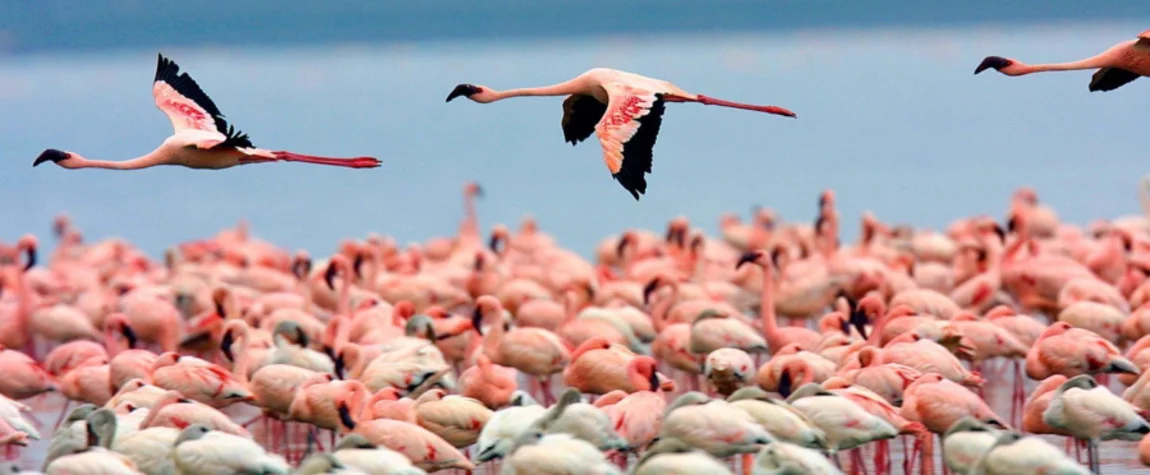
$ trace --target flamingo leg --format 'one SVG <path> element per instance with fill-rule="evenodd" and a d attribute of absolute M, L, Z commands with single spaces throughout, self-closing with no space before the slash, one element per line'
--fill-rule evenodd
<path fill-rule="evenodd" d="M 281 161 L 288 161 L 354 168 L 374 168 L 379 167 L 381 163 L 378 159 L 370 157 L 342 158 L 338 158 L 324 157 L 300 154 L 286 151 L 274 151 L 275 159 Z M 251 160 L 254 161 L 266 161 L 264 160 Z M 243 162 L 248 159 L 240 159 Z"/>
<path fill-rule="evenodd" d="M 752 475 L 753 454 L 748 453 L 744 453 L 741 458 L 742 472 L 743 475 Z"/>
<path fill-rule="evenodd" d="M 62 423 L 65 418 L 72 403 L 71 399 L 66 399 L 65 405 L 63 407 L 54 425 L 54 431 L 59 429 L 59 427 Z"/>
<path fill-rule="evenodd" d="M 556 401 L 551 389 L 551 382 L 550 377 L 545 379 L 541 378 L 540 382 L 544 405 L 549 406 L 553 405 Z"/>
<path fill-rule="evenodd" d="M 730 101 L 714 98 L 701 94 L 697 94 L 694 99 L 686 97 L 669 94 L 664 94 L 663 99 L 668 102 L 695 102 L 707 105 L 712 105 L 761 112 L 790 117 L 796 117 L 795 113 L 782 107 L 772 106 L 755 105 Z"/>

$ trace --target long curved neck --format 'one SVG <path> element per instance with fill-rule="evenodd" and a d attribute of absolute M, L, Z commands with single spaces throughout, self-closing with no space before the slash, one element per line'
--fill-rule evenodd
<path fill-rule="evenodd" d="M 121 161 L 112 161 L 89 159 L 72 152 L 68 162 L 68 167 L 73 168 L 96 168 L 122 170 L 128 170 L 148 168 L 153 166 L 166 164 L 165 157 L 154 151 L 145 155 L 127 160 Z"/>
<path fill-rule="evenodd" d="M 565 95 L 582 92 L 583 88 L 583 82 L 579 77 L 565 82 L 549 86 L 530 88 L 521 88 L 502 91 L 490 90 L 493 97 L 492 102 L 508 98 L 526 96 L 554 96 Z"/>
<path fill-rule="evenodd" d="M 1108 53 L 1104 53 L 1088 58 L 1077 61 L 1061 63 L 1041 64 L 1033 64 L 1035 65 L 1020 63 L 1019 65 L 1024 74 L 1028 74 L 1037 72 L 1093 69 L 1108 66 L 1110 62 Z"/>
<path fill-rule="evenodd" d="M 763 278 L 761 295 L 760 310 L 761 323 L 763 330 L 764 339 L 768 342 L 769 347 L 774 348 L 779 348 L 783 342 L 776 340 L 778 331 L 774 300 L 774 291 L 773 287 L 774 283 L 773 270 L 770 264 L 762 265 L 762 274 Z"/>

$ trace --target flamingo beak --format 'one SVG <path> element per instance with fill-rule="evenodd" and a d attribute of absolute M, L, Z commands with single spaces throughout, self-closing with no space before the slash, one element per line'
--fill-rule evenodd
<path fill-rule="evenodd" d="M 843 333 L 847 335 L 851 334 L 850 333 L 850 328 L 851 328 L 849 319 L 841 319 L 840 322 L 840 328 Z"/>
<path fill-rule="evenodd" d="M 28 247 L 26 250 L 26 256 L 27 260 L 26 264 L 24 268 L 25 271 L 29 270 L 35 266 L 37 262 L 37 251 L 35 247 Z"/>
<path fill-rule="evenodd" d="M 660 281 L 658 277 L 654 278 L 643 288 L 643 302 L 645 306 L 649 304 L 650 295 L 659 287 Z"/>
<path fill-rule="evenodd" d="M 327 285 L 330 289 L 334 291 L 334 280 L 336 272 L 336 268 L 333 264 L 329 264 L 324 274 L 324 279 Z"/>
<path fill-rule="evenodd" d="M 341 380 L 345 378 L 346 366 L 342 355 L 338 355 L 340 356 L 333 357 L 334 363 L 334 367 L 335 375 Z"/>
<path fill-rule="evenodd" d="M 483 335 L 481 327 L 483 318 L 483 314 L 481 308 L 477 305 L 472 316 L 472 325 L 478 334 Z"/>
<path fill-rule="evenodd" d="M 33 168 L 45 162 L 51 161 L 55 164 L 72 157 L 69 153 L 54 149 L 47 149 L 39 155 L 33 163 Z"/>
<path fill-rule="evenodd" d="M 648 380 L 648 383 L 650 387 L 649 391 L 654 391 L 658 390 L 661 386 L 657 373 L 652 368 L 650 376 Z"/>
<path fill-rule="evenodd" d="M 458 84 L 447 97 L 445 102 L 449 102 L 456 98 L 462 96 L 469 97 L 482 91 L 481 89 L 471 84 Z"/>
<path fill-rule="evenodd" d="M 346 403 L 340 402 L 338 406 L 338 410 L 339 416 L 341 423 L 349 429 L 355 430 L 356 425 L 355 421 L 352 418 L 349 410 Z"/>
<path fill-rule="evenodd" d="M 121 332 L 125 339 L 127 340 L 129 348 L 135 348 L 138 338 L 133 329 L 128 325 L 122 325 Z"/>
<path fill-rule="evenodd" d="M 865 326 L 868 321 L 868 318 L 862 310 L 856 308 L 851 310 L 850 322 L 858 331 L 860 336 L 865 339 L 867 338 Z M 849 335 L 849 330 L 844 332 Z"/>
<path fill-rule="evenodd" d="M 484 196 L 484 192 L 482 187 L 477 183 L 473 183 L 474 187 L 474 192 L 475 196 L 481 198 Z"/>
<path fill-rule="evenodd" d="M 298 279 L 302 280 L 306 278 L 312 267 L 312 263 L 310 259 L 298 259 L 293 263 L 292 268 L 292 272 Z"/>
<path fill-rule="evenodd" d="M 361 269 L 364 262 L 364 256 L 362 252 L 356 253 L 353 263 L 353 272 L 357 278 L 362 277 Z"/>
<path fill-rule="evenodd" d="M 744 264 L 753 263 L 758 259 L 759 255 L 757 252 L 749 252 L 743 254 L 737 262 L 736 269 L 741 268 Z"/>
<path fill-rule="evenodd" d="M 234 339 L 231 331 L 229 331 L 224 333 L 221 340 L 220 347 L 221 351 L 224 355 L 229 361 L 234 361 L 235 359 L 231 349 L 232 344 L 234 343 Z"/>
<path fill-rule="evenodd" d="M 988 56 L 979 64 L 974 73 L 976 75 L 987 69 L 993 68 L 998 71 L 1013 64 L 1013 61 L 999 56 Z"/>
<path fill-rule="evenodd" d="M 780 377 L 779 384 L 778 382 L 777 392 L 785 398 L 789 397 L 792 392 L 792 381 L 789 372 L 783 371 Z"/>

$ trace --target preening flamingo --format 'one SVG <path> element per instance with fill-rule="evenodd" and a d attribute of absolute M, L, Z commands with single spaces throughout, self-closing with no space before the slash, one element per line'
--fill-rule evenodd
<path fill-rule="evenodd" d="M 153 88 L 153 94 L 157 107 L 167 115 L 174 128 L 174 133 L 155 150 L 145 155 L 125 161 L 109 161 L 88 159 L 76 153 L 47 148 L 34 162 L 33 166 L 50 161 L 66 169 L 95 168 L 123 170 L 140 169 L 160 165 L 178 165 L 198 169 L 221 169 L 239 165 L 276 161 L 290 161 L 355 168 L 376 168 L 381 162 L 373 157 L 335 158 L 313 156 L 284 151 L 272 151 L 255 147 L 247 134 L 237 130 L 226 121 L 222 112 L 187 73 L 181 73 L 176 63 L 159 53 Z"/>
<path fill-rule="evenodd" d="M 551 86 L 500 91 L 488 87 L 469 84 L 458 84 L 447 97 L 447 103 L 461 95 L 479 103 L 489 103 L 508 98 L 524 96 L 568 96 L 563 103 L 564 114 L 561 123 L 566 141 L 574 145 L 585 140 L 594 132 L 603 147 L 603 158 L 613 177 L 637 200 L 646 192 L 647 185 L 645 175 L 651 172 L 653 149 L 661 123 L 666 103 L 693 102 L 763 112 L 796 118 L 795 113 L 781 107 L 752 105 L 721 100 L 702 95 L 691 94 L 668 82 L 614 69 L 593 68 L 568 81 Z"/>
<path fill-rule="evenodd" d="M 976 75 L 987 69 L 992 68 L 1007 76 L 1019 76 L 1037 72 L 1096 69 L 1089 85 L 1089 91 L 1112 91 L 1142 76 L 1150 76 L 1150 29 L 1138 35 L 1136 39 L 1124 41 L 1113 46 L 1100 54 L 1082 60 L 1066 63 L 1029 65 L 1015 60 L 997 56 L 986 57 L 975 70 Z"/>

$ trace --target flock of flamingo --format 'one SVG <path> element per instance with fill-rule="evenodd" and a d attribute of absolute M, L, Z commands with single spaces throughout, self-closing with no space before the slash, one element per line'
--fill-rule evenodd
<path fill-rule="evenodd" d="M 1101 471 L 1100 446 L 1136 441 L 1141 464 L 1150 460 L 1150 218 L 1130 217 L 1080 226 L 1064 223 L 1026 187 L 1015 192 L 1003 224 L 988 216 L 961 217 L 943 233 L 888 225 L 866 212 L 857 244 L 841 246 L 835 196 L 829 189 L 819 196 L 816 222 L 784 222 L 768 209 L 757 209 L 750 224 L 724 215 L 716 238 L 677 216 L 662 233 L 631 229 L 601 241 L 594 263 L 558 245 L 528 217 L 515 233 L 499 223 L 482 237 L 474 203 L 480 187 L 465 185 L 465 216 L 456 235 L 402 248 L 387 236 L 343 240 L 334 254 L 321 259 L 280 248 L 251 236 L 244 222 L 211 238 L 179 243 L 157 263 L 122 239 L 87 244 L 69 218 L 58 217 L 53 227 L 57 246 L 45 264 L 38 261 L 39 239 L 31 234 L 0 248 L 0 437 L 14 473 L 81 474 L 410 474 L 452 470 L 528 474 L 799 474 L 892 473 L 899 458 L 902 472 L 974 474 L 1075 474 Z M 50 429 L 52 438 L 21 473 L 24 452 Z M 1009 409 L 992 407 L 993 387 L 1009 387 Z"/>
<path fill-rule="evenodd" d="M 834 192 L 821 193 L 815 222 L 783 222 L 770 209 L 757 208 L 750 223 L 724 215 L 716 238 L 675 217 L 661 233 L 632 229 L 603 240 L 592 262 L 558 245 L 528 217 L 514 233 L 501 224 L 482 236 L 473 201 L 481 190 L 473 183 L 464 186 L 465 217 L 456 235 L 404 247 L 379 234 L 342 241 L 333 255 L 315 259 L 254 238 L 243 223 L 207 239 L 175 244 L 158 263 L 121 238 L 88 243 L 66 216 L 54 222 L 55 249 L 45 263 L 38 260 L 39 239 L 31 233 L 0 249 L 0 439 L 7 457 L 0 473 L 95 474 L 420 474 L 447 470 L 512 474 L 793 474 L 892 473 L 900 459 L 902 473 L 1011 474 L 1100 474 L 1103 446 L 1127 450 L 1150 467 L 1150 198 L 1142 198 L 1146 216 L 1097 221 L 1086 227 L 1065 223 L 1027 187 L 1014 193 L 1003 222 L 988 216 L 960 217 L 944 232 L 888 225 L 865 212 L 858 243 L 843 246 Z M 572 145 L 597 134 L 608 170 L 636 200 L 643 192 L 665 103 L 696 102 L 795 117 L 788 109 L 729 102 L 686 92 L 667 82 L 599 67 L 555 86 L 504 91 L 463 83 L 449 94 L 485 104 L 509 97 L 566 95 L 562 129 Z M 176 130 L 155 152 L 120 163 L 49 148 L 35 160 L 68 168 L 138 169 L 162 164 L 212 169 L 280 160 L 359 168 L 379 167 L 376 158 L 329 158 L 256 148 L 174 62 L 160 55 L 153 87 L 156 102 Z M 1098 68 L 1089 90 L 1111 90 L 1150 72 L 1150 30 L 1089 60 L 1038 66 L 992 55 L 978 67 L 1014 76 L 1041 71 Z M 1009 407 L 995 408 L 993 392 L 1009 381 Z"/>

